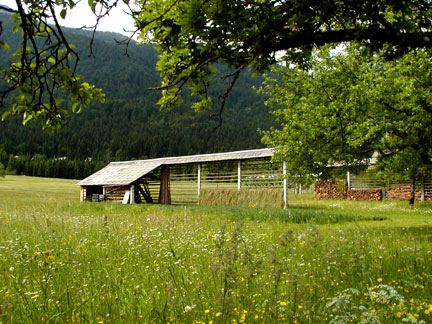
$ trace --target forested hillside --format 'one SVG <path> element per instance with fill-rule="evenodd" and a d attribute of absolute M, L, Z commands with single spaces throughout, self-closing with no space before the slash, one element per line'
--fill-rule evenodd
<path fill-rule="evenodd" d="M 264 104 L 264 99 L 253 90 L 251 86 L 259 86 L 262 80 L 260 77 L 252 78 L 250 74 L 243 76 L 227 101 L 222 126 L 213 132 L 212 130 L 218 123 L 218 119 L 210 116 L 211 112 L 194 113 L 190 108 L 190 102 L 186 102 L 170 111 L 160 111 L 156 104 L 160 93 L 147 89 L 159 84 L 159 76 L 155 68 L 157 53 L 150 45 L 129 44 L 128 52 L 129 56 L 124 55 L 126 48 L 115 43 L 114 38 L 120 39 L 125 36 L 111 33 L 97 32 L 94 44 L 94 57 L 89 57 L 90 31 L 65 29 L 67 38 L 76 46 L 81 58 L 78 71 L 90 83 L 102 88 L 106 96 L 106 102 L 102 104 L 97 102 L 93 103 L 79 115 L 71 114 L 67 123 L 59 133 L 50 135 L 42 131 L 38 123 L 29 123 L 23 127 L 19 118 L 7 117 L 0 125 L 0 162 L 19 173 L 47 176 L 81 178 L 108 162 L 114 160 L 142 159 L 149 158 L 249 149 L 262 147 L 257 129 L 267 129 L 273 123 L 272 118 Z M 1 14 L 0 19 L 3 23 L 3 31 L 2 38 L 11 45 L 11 52 L 19 45 L 20 35 L 11 33 L 12 25 L 7 15 Z M 9 54 L 2 52 L 0 56 L 0 64 L 4 66 L 10 59 Z M 221 85 L 213 91 L 220 91 L 223 81 L 217 77 L 214 82 Z"/>

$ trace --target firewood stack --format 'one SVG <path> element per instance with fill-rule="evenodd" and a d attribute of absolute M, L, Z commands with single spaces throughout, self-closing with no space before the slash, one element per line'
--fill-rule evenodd
<path fill-rule="evenodd" d="M 388 190 L 387 194 L 390 199 L 394 199 L 409 200 L 411 196 L 411 184 L 399 184 L 395 185 L 391 185 L 389 190 Z M 419 190 L 415 190 L 415 195 L 416 199 L 420 199 L 421 195 L 421 191 Z M 427 197 L 424 198 L 427 199 Z"/>
<path fill-rule="evenodd" d="M 315 183 L 315 197 L 318 199 L 346 199 L 347 196 L 344 183 L 341 181 L 321 181 Z"/>
<path fill-rule="evenodd" d="M 350 200 L 362 200 L 377 201 L 381 201 L 382 199 L 382 193 L 381 189 L 368 189 L 366 190 L 348 190 L 347 195 L 347 199 Z"/>

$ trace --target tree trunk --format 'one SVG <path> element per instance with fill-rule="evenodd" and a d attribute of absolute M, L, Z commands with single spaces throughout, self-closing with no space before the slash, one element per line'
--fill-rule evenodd
<path fill-rule="evenodd" d="M 415 200 L 415 178 L 414 176 L 411 182 L 410 195 L 409 205 L 411 209 L 412 208 L 414 204 Z"/>

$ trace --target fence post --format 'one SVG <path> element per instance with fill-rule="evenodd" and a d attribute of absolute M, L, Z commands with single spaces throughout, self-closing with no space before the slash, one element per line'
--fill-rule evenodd
<path fill-rule="evenodd" d="M 347 171 L 347 190 L 350 190 L 351 188 L 351 180 L 350 171 Z"/>
<path fill-rule="evenodd" d="M 422 177 L 421 186 L 421 202 L 424 202 L 425 198 L 425 194 L 424 181 L 424 177 Z"/>
<path fill-rule="evenodd" d="M 201 182 L 201 164 L 198 164 L 198 171 L 197 182 L 198 180 L 197 188 L 198 204 L 199 205 L 200 203 L 200 199 L 198 198 L 200 198 Z"/>
<path fill-rule="evenodd" d="M 287 174 L 287 168 L 286 161 L 284 161 L 283 164 L 283 177 L 284 175 L 283 182 L 283 195 L 284 205 L 284 209 L 286 209 L 288 205 L 288 184 L 286 176 Z"/>
<path fill-rule="evenodd" d="M 239 159 L 238 164 L 238 184 L 237 188 L 239 192 L 241 189 L 241 162 Z"/>

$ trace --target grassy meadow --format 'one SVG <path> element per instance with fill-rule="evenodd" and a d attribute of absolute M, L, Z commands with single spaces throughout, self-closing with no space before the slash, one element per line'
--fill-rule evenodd
<path fill-rule="evenodd" d="M 0 179 L 0 323 L 274 323 L 432 323 L 432 203 L 419 203 L 409 210 L 407 202 L 316 201 L 309 196 L 289 196 L 289 210 L 254 207 L 227 207 L 135 205 L 120 205 L 112 203 L 79 203 L 79 190 L 74 181 L 13 176 Z"/>

